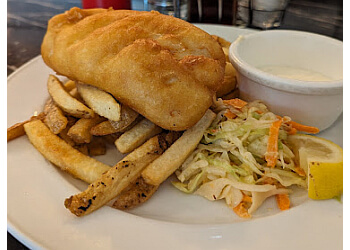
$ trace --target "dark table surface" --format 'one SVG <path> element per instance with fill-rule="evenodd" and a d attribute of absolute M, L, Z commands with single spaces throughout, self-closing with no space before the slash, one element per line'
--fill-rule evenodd
<path fill-rule="evenodd" d="M 7 74 L 8 76 L 26 62 L 40 54 L 40 47 L 42 39 L 46 31 L 47 22 L 51 16 L 64 12 L 74 6 L 81 7 L 81 0 L 45 0 L 40 1 L 36 0 L 7 0 Z M 291 29 L 311 32 L 329 36 L 343 41 L 343 2 L 340 0 L 291 0 L 284 15 L 284 19 L 280 29 Z M 7 235 L 7 243 L 8 249 L 28 249 L 18 241 L 9 233 Z M 138 10 L 143 10 L 143 0 L 132 0 L 132 8 Z M 195 1 L 189 0 L 191 4 Z M 202 21 L 207 23 L 210 21 Z"/>

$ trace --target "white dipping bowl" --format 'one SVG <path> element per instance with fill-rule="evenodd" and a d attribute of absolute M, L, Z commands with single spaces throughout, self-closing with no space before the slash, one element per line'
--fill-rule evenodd
<path fill-rule="evenodd" d="M 229 50 L 229 59 L 237 71 L 237 79 L 241 98 L 248 101 L 262 100 L 272 112 L 282 116 L 289 116 L 295 121 L 307 125 L 317 127 L 321 130 L 328 129 L 343 111 L 343 42 L 324 36 L 306 32 L 282 30 L 273 30 L 271 31 L 263 31 L 241 36 L 232 43 Z M 275 75 L 262 70 L 263 67 L 277 67 L 288 69 L 300 69 L 304 71 L 317 72 L 330 79 L 325 80 L 309 81 L 292 79 Z"/>

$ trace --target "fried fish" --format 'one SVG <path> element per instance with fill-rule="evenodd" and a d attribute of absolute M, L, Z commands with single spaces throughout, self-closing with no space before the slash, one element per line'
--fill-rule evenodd
<path fill-rule="evenodd" d="M 159 126 L 165 129 L 178 131 L 187 129 L 195 124 L 204 114 L 211 104 L 214 95 L 223 82 L 225 67 L 225 56 L 218 42 L 210 35 L 191 24 L 180 19 L 154 12 L 145 12 L 128 10 L 98 9 L 90 9 L 84 10 L 75 7 L 68 11 L 52 18 L 49 22 L 47 32 L 42 43 L 41 52 L 45 63 L 59 74 L 66 76 L 70 79 L 95 86 L 112 94 L 117 100 L 133 109 Z"/>

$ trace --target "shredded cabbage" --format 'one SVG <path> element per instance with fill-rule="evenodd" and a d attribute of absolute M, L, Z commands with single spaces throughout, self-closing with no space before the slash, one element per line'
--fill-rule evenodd
<path fill-rule="evenodd" d="M 244 197 L 248 197 L 251 203 L 247 213 L 252 214 L 263 202 L 268 197 L 279 194 L 287 194 L 291 192 L 288 187 L 296 185 L 306 188 L 306 177 L 298 175 L 295 170 L 296 166 L 294 153 L 285 143 L 288 137 L 287 124 L 282 124 L 279 130 L 278 139 L 278 158 L 274 168 L 268 167 L 265 158 L 269 136 L 269 130 L 272 123 L 278 119 L 276 115 L 269 111 L 265 105 L 259 101 L 248 103 L 242 108 L 236 108 L 218 99 L 213 108 L 217 115 L 210 127 L 206 130 L 200 143 L 194 151 L 176 172 L 178 180 L 172 184 L 181 191 L 202 196 L 211 201 L 225 199 L 228 206 L 233 208 L 244 201 Z M 228 110 L 237 116 L 230 120 L 225 114 Z"/>

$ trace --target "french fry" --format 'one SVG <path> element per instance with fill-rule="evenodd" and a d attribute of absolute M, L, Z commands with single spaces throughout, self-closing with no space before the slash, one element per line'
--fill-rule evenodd
<path fill-rule="evenodd" d="M 221 86 L 217 91 L 216 96 L 224 99 L 228 99 L 230 94 L 235 90 L 237 86 L 236 71 L 235 69 L 230 62 L 229 57 L 229 48 L 231 44 L 231 43 L 223 38 L 218 36 L 212 35 L 212 36 L 220 45 L 225 55 L 226 59 L 225 71 L 224 80 Z M 239 96 L 233 95 L 237 97 Z"/>
<path fill-rule="evenodd" d="M 116 132 L 120 132 L 132 124 L 139 116 L 139 114 L 138 113 L 127 106 L 126 105 L 122 105 L 121 108 L 121 117 L 119 121 L 115 121 L 109 120 L 112 126 L 115 128 Z"/>
<path fill-rule="evenodd" d="M 105 142 L 109 144 L 114 145 L 115 141 L 120 137 L 122 133 L 120 132 L 116 132 L 118 133 L 109 134 L 102 137 L 105 141 Z"/>
<path fill-rule="evenodd" d="M 112 126 L 113 121 L 107 120 L 108 121 L 104 121 L 91 128 L 90 133 L 95 136 L 104 136 L 117 133 L 122 133 L 131 129 L 132 128 L 141 121 L 143 117 L 139 115 L 136 118 L 130 125 L 128 120 L 128 122 L 122 122 L 126 126 L 122 126 L 120 122 L 120 125 L 119 130 Z"/>
<path fill-rule="evenodd" d="M 88 183 L 91 183 L 100 178 L 103 173 L 111 169 L 111 167 L 105 164 L 83 154 L 68 144 L 56 135 L 52 133 L 46 125 L 38 119 L 25 124 L 24 127 L 26 133 L 30 141 L 34 146 L 44 157 L 62 170 L 67 172 L 76 178 L 80 179 Z"/>
<path fill-rule="evenodd" d="M 121 110 L 121 119 L 117 122 L 109 120 L 102 122 L 91 128 L 91 134 L 97 136 L 102 136 L 119 132 L 124 132 L 128 130 L 138 123 L 142 118 L 139 114 L 128 107 L 124 105 L 122 105 Z"/>
<path fill-rule="evenodd" d="M 144 178 L 147 183 L 154 185 L 159 185 L 165 180 L 173 173 L 176 171 L 176 170 L 194 150 L 200 141 L 203 135 L 204 131 L 208 128 L 215 117 L 215 113 L 210 110 L 208 110 L 202 118 L 192 127 L 184 132 L 182 136 L 167 150 L 158 158 L 150 164 L 145 169 L 142 173 L 142 177 Z"/>
<path fill-rule="evenodd" d="M 219 36 L 213 35 L 211 36 L 219 43 L 221 47 L 229 48 L 231 44 L 230 42 Z"/>
<path fill-rule="evenodd" d="M 102 136 L 116 133 L 117 131 L 108 120 L 106 120 L 92 127 L 90 131 L 91 134 L 97 136 Z"/>
<path fill-rule="evenodd" d="M 236 89 L 222 97 L 220 97 L 224 100 L 229 100 L 234 99 L 239 97 L 239 90 L 237 87 Z"/>
<path fill-rule="evenodd" d="M 92 134 L 90 132 L 91 128 L 102 121 L 105 118 L 95 115 L 96 116 L 90 119 L 84 118 L 79 119 L 69 130 L 67 134 L 68 136 L 72 138 L 73 141 L 79 144 L 84 143 L 90 143 L 92 138 Z"/>
<path fill-rule="evenodd" d="M 223 38 L 218 36 L 212 35 L 212 36 L 220 45 L 221 46 L 226 58 L 226 61 L 229 62 L 229 55 L 228 57 L 229 52 L 229 48 L 231 44 L 231 43 Z"/>
<path fill-rule="evenodd" d="M 24 124 L 34 120 L 40 120 L 44 119 L 45 115 L 44 112 L 42 112 L 35 116 L 32 116 L 30 119 L 23 122 L 20 122 L 15 124 L 7 129 L 7 142 L 8 142 L 21 136 L 25 135 Z"/>
<path fill-rule="evenodd" d="M 142 120 L 132 128 L 121 135 L 115 142 L 115 144 L 118 150 L 122 153 L 128 153 L 130 152 L 142 144 L 147 140 L 162 131 L 162 128 L 159 127 L 147 119 L 145 118 Z"/>
<path fill-rule="evenodd" d="M 79 144 L 74 146 L 72 146 L 80 152 L 87 156 L 89 156 L 89 150 L 87 144 Z"/>
<path fill-rule="evenodd" d="M 88 152 L 90 156 L 95 156 L 102 155 L 106 154 L 106 145 L 104 139 L 105 138 L 98 137 L 94 137 L 90 143 L 88 144 L 86 144 L 88 149 Z"/>
<path fill-rule="evenodd" d="M 94 116 L 94 112 L 89 108 L 75 98 L 70 95 L 65 89 L 63 85 L 58 78 L 52 75 L 50 75 L 47 84 L 48 90 L 50 95 L 56 104 L 64 111 L 73 116 L 80 118 L 91 118 Z"/>
<path fill-rule="evenodd" d="M 121 108 L 118 102 L 114 98 L 113 96 L 108 93 L 93 86 L 81 83 L 77 83 L 77 88 L 79 93 L 87 105 L 96 113 L 110 120 L 115 121 L 119 121 L 121 117 Z"/>
<path fill-rule="evenodd" d="M 76 86 L 75 81 L 71 80 L 68 80 L 65 84 L 64 82 L 64 87 L 67 92 L 69 92 L 74 89 L 76 88 Z"/>
<path fill-rule="evenodd" d="M 58 134 L 65 129 L 68 123 L 68 118 L 64 115 L 62 110 L 55 104 L 51 98 L 47 101 L 44 110 L 45 115 L 44 122 L 54 134 Z"/>
<path fill-rule="evenodd" d="M 130 209 L 135 207 L 145 202 L 152 197 L 152 196 L 157 190 L 159 186 L 149 185 L 151 184 L 146 183 L 144 179 L 140 176 L 134 183 L 130 184 L 128 188 L 121 193 L 114 202 L 112 206 L 114 208 L 116 208 L 122 210 Z"/>
<path fill-rule="evenodd" d="M 84 216 L 98 209 L 116 197 L 140 176 L 142 170 L 150 163 L 161 155 L 172 142 L 167 141 L 167 136 L 163 133 L 153 137 L 125 157 L 97 180 L 88 186 L 86 190 L 65 200 L 65 207 L 77 216 Z"/>
<path fill-rule="evenodd" d="M 24 127 L 23 125 L 30 121 L 25 121 L 23 122 L 17 123 L 12 126 L 11 127 L 7 129 L 7 142 L 8 142 L 25 134 Z"/>
<path fill-rule="evenodd" d="M 82 98 L 77 89 L 78 88 L 73 88 L 73 89 L 69 91 L 69 93 L 73 98 L 77 99 L 77 100 L 85 105 L 83 98 Z"/>
<path fill-rule="evenodd" d="M 59 133 L 58 136 L 62 139 L 68 144 L 73 147 L 73 146 L 77 145 L 76 144 L 73 139 L 69 136 L 68 137 L 68 132 L 70 128 L 71 127 L 67 127 Z"/>
<path fill-rule="evenodd" d="M 72 146 L 75 146 L 76 144 L 72 139 L 72 138 L 68 136 L 68 132 L 70 128 L 74 125 L 78 118 L 76 118 L 72 116 L 67 116 L 68 123 L 65 129 L 61 131 L 61 132 L 57 135 L 67 143 Z"/>
<path fill-rule="evenodd" d="M 236 77 L 236 71 L 235 69 L 230 62 L 226 62 L 224 80 L 222 86 L 216 93 L 217 97 L 221 97 L 228 94 L 229 93 L 235 89 L 237 84 Z"/>

